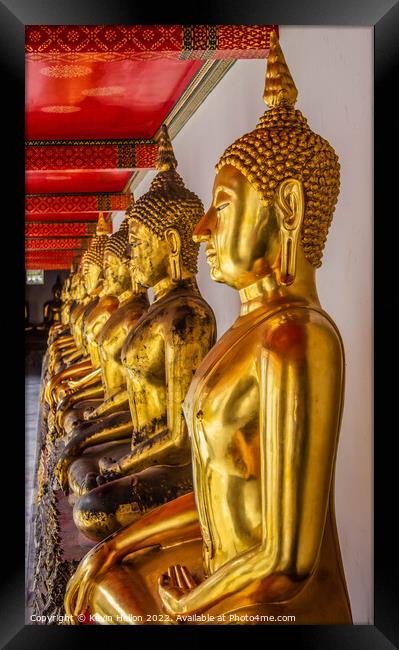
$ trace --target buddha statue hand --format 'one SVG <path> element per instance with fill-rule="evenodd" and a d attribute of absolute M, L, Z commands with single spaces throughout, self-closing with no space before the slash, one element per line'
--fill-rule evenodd
<path fill-rule="evenodd" d="M 104 457 L 99 460 L 99 465 L 100 473 L 97 477 L 96 481 L 98 486 L 99 486 L 117 479 L 121 478 L 123 475 L 122 471 L 118 462 L 111 458 Z"/>
<path fill-rule="evenodd" d="M 119 464 L 115 459 L 108 457 L 104 457 L 99 460 L 99 467 L 101 476 L 105 476 L 109 474 L 116 474 L 119 478 L 123 475 L 122 470 Z"/>
<path fill-rule="evenodd" d="M 87 421 L 88 420 L 95 419 L 96 415 L 97 415 L 95 407 L 91 406 L 90 406 L 83 411 L 83 419 Z"/>
<path fill-rule="evenodd" d="M 97 481 L 98 475 L 94 472 L 88 472 L 85 477 L 82 483 L 82 489 L 86 491 L 90 491 L 98 487 L 98 483 Z"/>
<path fill-rule="evenodd" d="M 90 592 L 94 585 L 94 580 L 108 571 L 110 567 L 115 561 L 114 553 L 107 541 L 103 541 L 90 550 L 80 563 L 76 571 L 68 582 L 64 601 L 66 614 L 73 618 L 73 624 L 79 624 L 76 617 L 80 614 L 87 612 L 90 595 Z M 113 535 L 107 539 L 112 539 Z"/>
<path fill-rule="evenodd" d="M 172 617 L 184 612 L 181 606 L 183 601 L 182 599 L 196 587 L 198 583 L 186 566 L 175 565 L 168 568 L 168 572 L 158 577 L 158 591 L 164 607 L 167 613 Z"/>
<path fill-rule="evenodd" d="M 111 471 L 107 471 L 103 473 L 105 474 L 100 474 L 96 476 L 96 487 L 101 486 L 105 484 L 116 480 L 121 478 L 121 474 Z"/>

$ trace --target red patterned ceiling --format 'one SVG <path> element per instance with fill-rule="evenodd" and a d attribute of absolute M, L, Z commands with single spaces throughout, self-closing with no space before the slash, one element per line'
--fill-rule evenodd
<path fill-rule="evenodd" d="M 266 58 L 270 42 L 270 34 L 278 26 L 168 25 L 96 26 L 34 25 L 26 28 L 26 206 L 27 268 L 68 268 L 73 251 L 64 250 L 69 245 L 85 247 L 88 235 L 101 209 L 109 217 L 110 211 L 126 209 L 130 200 L 126 192 L 133 170 L 154 168 L 157 150 L 153 136 L 207 59 Z M 35 250 L 39 245 L 50 250 Z"/>
<path fill-rule="evenodd" d="M 203 63 L 199 61 L 184 61 L 163 59 L 152 61 L 126 61 L 93 62 L 81 55 L 79 63 L 67 64 L 50 64 L 34 61 L 27 61 L 26 77 L 27 107 L 26 118 L 26 137 L 30 140 L 122 139 L 126 138 L 147 139 L 152 137 L 168 113 Z"/>
<path fill-rule="evenodd" d="M 38 211 L 30 213 L 26 212 L 25 219 L 26 223 L 47 223 L 50 221 L 56 223 L 64 223 L 66 226 L 70 223 L 83 223 L 88 222 L 95 223 L 98 218 L 98 210 L 89 212 L 67 212 L 59 210 L 61 211 L 53 212 Z M 106 219 L 109 219 L 110 212 L 103 212 Z"/>
<path fill-rule="evenodd" d="M 80 193 L 119 192 L 123 191 L 131 175 L 131 171 L 121 170 L 103 170 L 100 169 L 96 170 L 32 171 L 26 171 L 26 181 L 25 190 L 27 194 L 72 193 Z"/>

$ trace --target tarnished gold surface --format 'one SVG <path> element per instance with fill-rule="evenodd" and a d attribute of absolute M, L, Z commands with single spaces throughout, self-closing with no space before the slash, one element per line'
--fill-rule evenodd
<path fill-rule="evenodd" d="M 183 405 L 192 444 L 195 500 L 189 494 L 158 508 L 98 545 L 84 558 L 68 585 L 65 603 L 67 612 L 75 616 L 88 610 L 118 624 L 118 614 L 154 616 L 157 624 L 186 622 L 236 624 L 245 616 L 294 615 L 296 624 L 351 624 L 351 614 L 338 541 L 334 509 L 334 470 L 343 402 L 344 380 L 344 350 L 336 325 L 320 306 L 315 283 L 315 268 L 319 265 L 339 186 L 339 168 L 336 154 L 322 138 L 312 133 L 300 113 L 292 108 L 297 94 L 274 33 L 265 96 L 271 108 L 261 119 L 257 129 L 229 147 L 218 163 L 211 207 L 194 230 L 195 241 L 205 243 L 212 278 L 239 290 L 242 306 L 239 318 L 210 351 L 196 372 Z M 203 544 L 194 543 L 200 530 Z"/>

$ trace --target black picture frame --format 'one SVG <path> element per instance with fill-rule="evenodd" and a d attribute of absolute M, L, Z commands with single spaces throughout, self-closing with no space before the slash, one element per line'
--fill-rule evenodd
<path fill-rule="evenodd" d="M 0 0 L 0 57 L 3 85 L 2 101 L 3 125 L 1 154 L 4 183 L 2 188 L 3 210 L 3 251 L 11 254 L 8 263 L 3 259 L 4 272 L 1 296 L 4 311 L 1 320 L 0 354 L 3 380 L 3 419 L 2 498 L 3 502 L 0 595 L 0 644 L 10 649 L 68 647 L 75 642 L 94 643 L 127 633 L 124 626 L 107 633 L 107 627 L 25 626 L 24 552 L 24 496 L 25 480 L 22 443 L 24 427 L 22 401 L 24 376 L 22 333 L 23 309 L 21 295 L 24 285 L 24 39 L 25 24 L 251 24 L 373 26 L 375 39 L 375 231 L 375 312 L 386 315 L 375 321 L 375 372 L 376 428 L 374 453 L 375 471 L 374 625 L 332 626 L 284 626 L 182 627 L 128 628 L 128 643 L 140 643 L 159 633 L 162 644 L 170 642 L 170 633 L 183 644 L 189 634 L 193 647 L 202 646 L 207 638 L 225 643 L 232 632 L 237 643 L 248 643 L 253 633 L 259 634 L 263 644 L 283 643 L 308 649 L 391 648 L 399 641 L 398 591 L 395 567 L 398 550 L 395 529 L 397 459 L 390 448 L 395 432 L 395 385 L 385 380 L 384 359 L 391 359 L 396 332 L 391 327 L 388 312 L 390 285 L 387 279 L 395 280 L 394 254 L 386 255 L 388 245 L 386 224 L 393 218 L 390 200 L 395 189 L 396 166 L 389 163 L 388 151 L 395 148 L 395 81 L 394 70 L 398 68 L 399 6 L 394 0 L 349 0 L 293 2 L 289 0 L 255 0 L 220 2 L 191 2 L 174 10 L 170 5 L 146 7 L 123 0 Z M 391 419 L 387 427 L 382 425 L 384 412 Z M 379 287 L 377 269 L 382 266 L 383 272 Z M 382 253 L 380 264 L 377 256 L 379 245 Z M 388 197 L 388 207 L 383 208 L 384 197 Z M 8 468 L 12 472 L 6 477 L 4 470 Z M 17 325 L 20 313 L 21 330 Z M 6 414 L 12 416 L 6 424 Z"/>

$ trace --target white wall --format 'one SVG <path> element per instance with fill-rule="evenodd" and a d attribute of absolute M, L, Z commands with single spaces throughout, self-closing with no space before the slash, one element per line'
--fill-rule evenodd
<path fill-rule="evenodd" d="M 340 329 L 346 349 L 346 387 L 345 404 L 336 471 L 336 510 L 342 554 L 355 623 L 372 623 L 372 463 L 371 312 L 372 278 L 371 262 L 372 218 L 372 28 L 357 28 L 281 27 L 280 41 L 288 64 L 298 89 L 298 107 L 308 120 L 310 127 L 328 140 L 339 155 L 341 166 L 341 192 L 326 247 L 323 265 L 318 273 L 318 286 L 321 303 L 334 319 Z M 252 130 L 265 108 L 262 98 L 265 73 L 265 60 L 243 60 L 236 63 L 172 142 L 179 165 L 178 169 L 188 187 L 199 195 L 205 207 L 209 206 L 214 175 L 214 166 L 226 147 L 245 132 Z M 236 292 L 211 280 L 201 247 L 198 280 L 201 291 L 213 308 L 217 318 L 219 337 L 231 324 L 239 313 L 239 298 Z M 136 199 L 147 190 L 155 173 L 150 172 L 136 191 Z"/>

